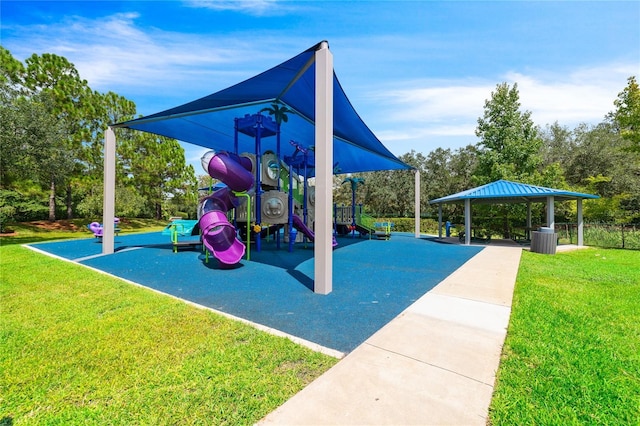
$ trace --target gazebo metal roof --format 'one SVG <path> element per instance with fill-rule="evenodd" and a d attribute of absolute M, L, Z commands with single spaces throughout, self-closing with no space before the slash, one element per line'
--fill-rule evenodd
<path fill-rule="evenodd" d="M 595 195 L 538 186 L 504 180 L 499 180 L 494 182 L 464 191 L 430 201 L 430 204 L 461 203 L 468 199 L 477 204 L 490 204 L 511 203 L 534 202 L 545 202 L 549 196 L 553 196 L 555 201 L 561 201 L 581 199 L 595 199 L 600 197 Z"/>

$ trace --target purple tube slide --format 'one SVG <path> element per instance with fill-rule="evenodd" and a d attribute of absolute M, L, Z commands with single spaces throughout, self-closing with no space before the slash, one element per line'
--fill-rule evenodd
<path fill-rule="evenodd" d="M 241 241 L 237 239 L 235 227 L 229 223 L 226 214 L 229 210 L 238 206 L 241 201 L 232 191 L 240 192 L 249 190 L 253 186 L 254 178 L 251 172 L 251 163 L 249 159 L 243 158 L 231 153 L 223 152 L 216 153 L 212 151 L 203 156 L 203 164 L 211 177 L 221 180 L 228 188 L 221 189 L 202 201 L 201 208 L 202 215 L 199 220 L 199 226 L 202 232 L 203 245 L 222 263 L 228 265 L 236 265 L 245 254 L 246 247 Z"/>

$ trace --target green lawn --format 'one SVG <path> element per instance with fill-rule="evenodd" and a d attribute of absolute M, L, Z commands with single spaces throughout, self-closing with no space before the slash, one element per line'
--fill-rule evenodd
<path fill-rule="evenodd" d="M 154 424 L 252 424 L 273 410 L 338 361 L 293 343 L 287 339 L 270 335 L 243 324 L 80 266 L 37 254 L 22 246 L 4 244 L 0 249 L 0 424 L 83 424 Z"/>
<path fill-rule="evenodd" d="M 215 314 L 76 265 L 37 254 L 15 243 L 91 235 L 82 230 L 43 232 L 22 225 L 16 237 L 0 237 L 0 425 L 17 424 L 253 424 L 338 361 Z M 640 251 L 589 249 L 552 255 L 523 252 L 514 297 L 512 313 L 488 423 L 495 425 L 546 424 L 640 425 Z M 140 223 L 130 231 L 153 230 L 160 225 Z"/>
<path fill-rule="evenodd" d="M 62 220 L 51 223 L 47 221 L 30 222 L 22 223 L 11 223 L 6 227 L 14 232 L 14 235 L 4 236 L 0 236 L 0 246 L 4 246 L 14 244 L 26 244 L 51 240 L 78 238 L 93 238 L 93 233 L 87 229 L 87 225 L 93 220 L 85 219 L 75 219 L 71 220 Z M 119 227 L 122 233 L 149 232 L 160 231 L 167 225 L 167 221 L 151 219 L 137 219 L 122 219 Z"/>
<path fill-rule="evenodd" d="M 490 422 L 495 425 L 537 424 L 552 425 L 581 424 L 606 425 L 640 425 L 640 252 L 627 250 L 586 249 L 549 256 L 524 252 L 517 279 L 510 322 L 490 413 Z"/>

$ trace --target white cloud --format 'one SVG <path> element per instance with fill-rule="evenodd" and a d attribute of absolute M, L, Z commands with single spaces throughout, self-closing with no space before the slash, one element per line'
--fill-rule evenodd
<path fill-rule="evenodd" d="M 260 46 L 238 37 L 212 37 L 204 35 L 165 31 L 155 28 L 141 28 L 136 24 L 137 13 L 122 13 L 95 19 L 73 17 L 51 25 L 26 26 L 14 29 L 15 34 L 28 34 L 28 36 L 12 38 L 6 46 L 18 60 L 23 60 L 32 54 L 53 53 L 63 56 L 73 63 L 83 79 L 87 80 L 92 88 L 101 91 L 116 91 L 122 94 L 149 93 L 150 89 L 163 91 L 163 95 L 182 93 L 190 89 L 196 90 L 203 96 L 202 88 L 221 89 L 263 70 L 255 68 L 255 62 L 277 63 L 279 59 L 278 48 L 282 49 L 283 43 L 275 44 L 271 49 Z"/>
<path fill-rule="evenodd" d="M 522 110 L 530 110 L 535 123 L 541 126 L 555 122 L 571 127 L 583 122 L 597 124 L 613 107 L 613 101 L 625 86 L 627 77 L 639 73 L 637 64 L 614 63 L 588 67 L 577 67 L 570 71 L 515 69 L 511 71 L 482 69 L 482 79 L 470 73 L 464 78 L 401 79 L 410 74 L 403 70 L 419 68 L 424 53 L 408 52 L 398 47 L 413 45 L 394 37 L 344 36 L 336 44 L 336 66 L 339 77 L 347 75 L 345 90 L 361 116 L 374 132 L 394 153 L 401 154 L 412 149 L 425 152 L 438 147 L 456 147 L 476 142 L 475 131 L 477 120 L 483 113 L 484 103 L 499 82 L 518 83 Z M 3 27 L 3 45 L 20 61 L 35 53 L 56 53 L 69 59 L 92 88 L 101 91 L 114 91 L 135 101 L 140 109 L 146 101 L 144 113 L 153 113 L 162 107 L 169 107 L 232 85 L 287 59 L 319 39 L 312 34 L 307 41 L 279 31 L 261 30 L 257 44 L 255 30 L 237 32 L 227 35 L 181 33 L 141 26 L 139 14 L 121 13 L 94 19 L 67 16 L 64 21 L 48 25 L 28 25 L 18 28 Z M 210 7 L 248 13 L 266 8 L 283 11 L 293 7 L 290 2 L 264 1 L 190 3 L 191 7 Z M 371 45 L 375 45 L 377 54 L 387 59 L 382 64 L 393 64 L 394 69 L 380 68 L 365 77 L 367 56 L 371 54 Z"/>
<path fill-rule="evenodd" d="M 261 16 L 262 15 L 273 13 L 277 4 L 277 0 L 195 0 L 185 2 L 185 4 L 191 7 L 195 7 L 204 8 L 221 11 L 227 10 Z"/>
<path fill-rule="evenodd" d="M 627 78 L 634 74 L 634 67 L 630 65 L 618 64 L 577 69 L 566 75 L 553 75 L 535 76 L 514 72 L 506 75 L 506 80 L 512 84 L 517 82 L 520 95 L 521 109 L 531 111 L 533 121 L 540 125 L 550 124 L 557 121 L 562 125 L 573 126 L 583 122 L 594 124 L 601 122 L 606 114 L 614 109 L 613 103 L 617 96 L 625 87 Z"/>
<path fill-rule="evenodd" d="M 375 108 L 368 108 L 367 120 L 375 124 L 375 133 L 384 141 L 419 141 L 435 137 L 450 136 L 474 138 L 478 118 L 484 114 L 484 104 L 499 83 L 506 82 L 511 86 L 517 82 L 522 111 L 531 111 L 534 123 L 541 126 L 555 122 L 571 128 L 581 123 L 597 124 L 601 122 L 606 114 L 613 109 L 613 101 L 626 85 L 626 79 L 634 73 L 634 65 L 611 64 L 587 68 L 581 68 L 566 74 L 547 72 L 532 73 L 510 72 L 495 76 L 495 80 L 425 80 L 405 82 L 364 95 L 368 104 L 376 104 Z"/>

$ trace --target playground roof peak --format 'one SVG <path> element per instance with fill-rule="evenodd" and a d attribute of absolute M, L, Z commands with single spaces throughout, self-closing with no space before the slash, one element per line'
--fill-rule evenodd
<path fill-rule="evenodd" d="M 545 202 L 548 197 L 553 196 L 555 201 L 573 200 L 580 199 L 594 199 L 600 197 L 596 195 L 581 193 L 565 190 L 538 186 L 504 180 L 499 180 L 491 183 L 430 201 L 430 204 L 459 203 L 469 199 L 476 203 L 507 203 L 530 202 Z"/>
<path fill-rule="evenodd" d="M 234 119 L 262 112 L 266 116 L 265 109 L 286 107 L 286 119 L 281 122 L 281 156 L 291 155 L 293 148 L 288 141 L 293 140 L 309 145 L 314 144 L 315 102 L 315 52 L 327 43 L 323 41 L 288 60 L 264 72 L 235 85 L 188 103 L 144 117 L 113 125 L 157 134 L 211 149 L 233 151 L 235 138 Z M 341 86 L 334 71 L 333 76 L 333 101 L 334 119 L 333 147 L 334 173 L 347 173 L 412 168 L 390 152 L 365 124 L 353 107 Z M 255 152 L 255 138 L 241 132 L 238 136 L 238 153 Z M 276 136 L 261 139 L 261 151 L 270 150 L 277 153 Z"/>

